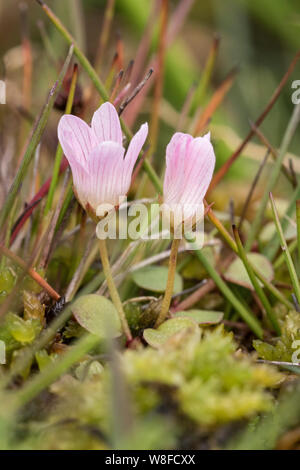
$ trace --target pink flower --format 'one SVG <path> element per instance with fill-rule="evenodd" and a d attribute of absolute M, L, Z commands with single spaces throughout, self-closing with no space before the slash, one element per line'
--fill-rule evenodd
<path fill-rule="evenodd" d="M 182 221 L 186 222 L 190 221 L 198 214 L 203 214 L 203 200 L 213 175 L 215 163 L 215 154 L 210 139 L 210 133 L 202 137 L 193 138 L 191 135 L 182 133 L 175 133 L 168 145 L 166 151 L 166 168 L 163 191 L 164 208 L 172 213 L 178 211 L 182 213 Z"/>
<path fill-rule="evenodd" d="M 118 207 L 120 197 L 126 196 L 130 186 L 133 168 L 148 134 L 148 124 L 143 124 L 131 140 L 125 157 L 125 150 L 122 143 L 123 138 L 118 114 L 114 106 L 106 101 L 94 114 L 90 126 L 78 117 L 71 115 L 64 115 L 60 120 L 58 127 L 58 137 L 64 153 L 71 167 L 73 178 L 74 190 L 81 205 L 94 215 L 99 204 L 110 204 Z"/>

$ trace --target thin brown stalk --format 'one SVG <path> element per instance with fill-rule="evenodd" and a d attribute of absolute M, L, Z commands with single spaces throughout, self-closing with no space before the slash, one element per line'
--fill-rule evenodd
<path fill-rule="evenodd" d="M 118 70 L 124 69 L 124 45 L 120 32 L 118 32 L 117 35 L 117 67 L 120 69 Z"/>
<path fill-rule="evenodd" d="M 122 70 L 120 70 L 117 75 L 110 95 L 110 102 L 113 102 L 118 91 L 124 74 L 124 71 Z"/>
<path fill-rule="evenodd" d="M 159 117 L 161 101 L 163 92 L 164 76 L 165 59 L 166 51 L 166 37 L 167 33 L 168 13 L 169 7 L 168 0 L 162 0 L 160 19 L 159 38 L 157 60 L 157 71 L 154 88 L 154 96 L 152 109 L 150 126 L 149 133 L 149 139 L 151 143 L 151 154 L 155 150 L 157 142 L 158 133 Z"/>
<path fill-rule="evenodd" d="M 153 72 L 153 69 L 150 68 L 150 69 L 144 78 L 137 86 L 133 91 L 129 97 L 120 105 L 119 112 L 119 116 L 121 115 L 124 110 L 128 105 L 139 93 L 148 81 L 151 76 Z"/>
<path fill-rule="evenodd" d="M 168 45 L 174 41 L 178 34 L 188 15 L 195 1 L 196 0 L 181 0 L 178 4 L 171 18 L 168 29 L 167 34 L 167 43 Z"/>
<path fill-rule="evenodd" d="M 152 7 L 141 39 L 139 45 L 135 58 L 134 64 L 131 77 L 132 86 L 136 86 L 141 78 L 145 67 L 147 56 L 149 52 L 151 44 L 153 29 L 156 23 L 156 19 L 159 11 L 160 0 L 156 0 L 152 3 Z"/>
<path fill-rule="evenodd" d="M 99 42 L 98 49 L 96 55 L 95 65 L 95 69 L 99 72 L 102 63 L 105 50 L 108 42 L 111 26 L 113 20 L 114 14 L 115 0 L 107 0 L 107 2 L 103 20 Z"/>
<path fill-rule="evenodd" d="M 185 129 L 185 125 L 188 114 L 193 100 L 196 88 L 196 84 L 193 84 L 190 88 L 187 94 L 183 105 L 181 110 L 176 128 L 177 133 L 178 132 L 183 129 Z"/>
<path fill-rule="evenodd" d="M 238 69 L 234 68 L 227 76 L 220 85 L 214 93 L 208 104 L 203 111 L 200 116 L 195 126 L 193 133 L 195 135 L 199 135 L 208 124 L 213 114 L 223 101 L 228 92 L 232 86 L 236 77 Z"/>
<path fill-rule="evenodd" d="M 116 108 L 123 100 L 124 102 L 125 97 L 128 93 L 130 89 L 131 85 L 130 83 L 127 83 L 124 87 L 116 97 L 113 102 L 113 103 Z"/>
<path fill-rule="evenodd" d="M 166 43 L 167 47 L 170 47 L 178 35 L 183 24 L 193 4 L 193 0 L 181 0 L 177 7 L 173 13 L 170 18 L 169 24 L 167 32 Z M 149 81 L 139 95 L 134 101 L 131 107 L 125 112 L 124 117 L 128 126 L 131 127 L 133 126 L 140 111 L 142 107 L 144 100 L 149 92 L 151 83 Z M 154 69 L 153 78 L 155 78 L 157 72 L 158 66 L 158 61 L 157 54 L 149 60 L 148 67 Z"/>

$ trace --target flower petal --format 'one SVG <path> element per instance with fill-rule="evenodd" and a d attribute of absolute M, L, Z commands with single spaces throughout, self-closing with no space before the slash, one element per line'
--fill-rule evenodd
<path fill-rule="evenodd" d="M 64 115 L 60 120 L 58 126 L 58 138 L 64 153 L 70 164 L 74 161 L 79 162 L 84 168 L 89 155 L 96 142 L 92 130 L 84 121 L 77 117 L 72 115 Z"/>
<path fill-rule="evenodd" d="M 133 136 L 128 147 L 128 149 L 125 158 L 126 163 L 127 161 L 128 167 L 132 170 L 140 152 L 144 144 L 148 134 L 148 123 L 143 123 L 137 133 Z"/>
<path fill-rule="evenodd" d="M 91 124 L 94 133 L 97 139 L 98 144 L 105 141 L 113 141 L 122 146 L 122 132 L 120 124 L 120 120 L 117 112 L 114 106 L 110 102 L 106 102 L 100 106 L 98 110 L 94 113 Z"/>
<path fill-rule="evenodd" d="M 192 217 L 197 210 L 197 208 L 202 202 L 211 180 L 215 164 L 215 156 L 213 148 L 210 142 L 210 135 L 193 139 L 191 135 L 186 134 L 176 133 L 172 138 L 167 148 L 167 165 L 164 183 L 164 202 L 170 205 L 178 204 L 182 207 L 187 218 Z"/>
<path fill-rule="evenodd" d="M 122 187 L 125 195 L 127 193 L 130 186 L 133 168 L 135 164 L 141 150 L 144 144 L 148 134 L 148 124 L 144 123 L 130 141 L 124 161 L 123 174 L 122 183 Z"/>
<path fill-rule="evenodd" d="M 185 167 L 184 186 L 181 201 L 184 204 L 198 204 L 202 202 L 212 178 L 215 164 L 215 154 L 212 145 L 206 136 L 193 139 L 189 149 L 189 153 L 185 159 Z"/>
<path fill-rule="evenodd" d="M 102 203 L 110 203 L 114 205 L 118 204 L 119 196 L 123 195 L 122 192 L 122 183 L 124 148 L 116 142 L 110 142 L 103 142 L 92 151 L 88 163 L 89 178 L 86 182 L 86 190 L 89 192 L 88 201 L 91 206 L 96 211 L 98 205 Z"/>
<path fill-rule="evenodd" d="M 166 150 L 166 169 L 164 181 L 164 196 L 170 202 L 179 202 L 184 182 L 184 177 L 185 159 L 188 154 L 188 149 L 193 139 L 189 134 L 179 133 L 180 132 L 174 134 L 169 143 Z"/>

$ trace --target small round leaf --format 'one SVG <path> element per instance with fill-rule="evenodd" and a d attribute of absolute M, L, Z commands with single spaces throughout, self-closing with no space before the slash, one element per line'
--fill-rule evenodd
<path fill-rule="evenodd" d="M 149 328 L 144 330 L 143 336 L 146 342 L 151 346 L 155 348 L 159 348 L 163 346 L 171 337 L 175 335 L 179 332 L 186 329 L 191 328 L 197 329 L 197 324 L 193 319 L 187 318 L 181 317 L 183 318 L 173 318 L 166 321 L 156 329 Z"/>
<path fill-rule="evenodd" d="M 146 290 L 157 292 L 164 292 L 166 287 L 168 274 L 168 268 L 164 266 L 149 266 L 138 270 L 132 274 L 133 281 L 140 287 Z M 177 293 L 182 291 L 183 285 L 181 276 L 177 273 L 175 273 L 174 287 L 173 292 Z"/>
<path fill-rule="evenodd" d="M 224 275 L 225 279 L 230 282 L 240 285 L 249 289 L 253 290 L 253 287 L 246 270 L 240 258 L 236 258 L 231 264 Z M 264 256 L 258 253 L 249 253 L 247 256 L 252 265 L 256 267 L 259 272 L 269 281 L 272 281 L 274 277 L 274 273 L 272 265 L 268 259 Z"/>
<path fill-rule="evenodd" d="M 116 337 L 121 334 L 121 326 L 119 317 L 116 309 L 111 301 L 104 297 L 96 294 L 80 296 L 72 305 L 72 311 L 78 323 L 89 332 L 102 338 L 106 338 L 109 335 Z"/>

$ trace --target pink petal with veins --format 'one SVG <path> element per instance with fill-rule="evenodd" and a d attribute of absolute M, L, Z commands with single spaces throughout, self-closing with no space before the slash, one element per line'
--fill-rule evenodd
<path fill-rule="evenodd" d="M 100 203 L 110 203 L 117 206 L 119 196 L 123 196 L 122 191 L 122 175 L 124 162 L 123 158 L 124 154 L 124 148 L 116 142 L 110 142 L 103 142 L 92 151 L 89 158 L 88 163 L 89 178 L 86 178 L 84 190 L 89 193 L 88 202 L 95 210 Z"/>
<path fill-rule="evenodd" d="M 164 185 L 164 202 L 169 205 L 180 205 L 183 209 L 187 219 L 197 212 L 197 207 L 203 203 L 203 199 L 210 183 L 212 177 L 215 164 L 215 154 L 211 143 L 209 134 L 203 137 L 194 138 L 187 134 L 175 133 L 167 147 L 167 153 L 166 157 L 167 163 Z"/>
<path fill-rule="evenodd" d="M 91 129 L 84 121 L 77 117 L 72 115 L 64 115 L 60 120 L 58 126 L 58 137 L 64 153 L 69 162 L 73 161 L 77 161 L 84 167 L 91 151 L 96 144 L 96 140 Z"/>

